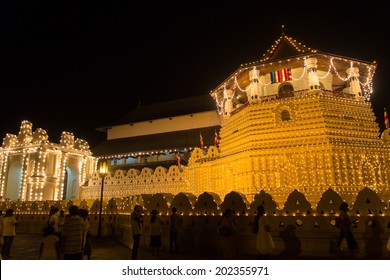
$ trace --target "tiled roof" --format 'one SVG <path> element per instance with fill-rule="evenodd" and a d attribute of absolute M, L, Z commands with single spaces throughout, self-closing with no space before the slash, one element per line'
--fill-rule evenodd
<path fill-rule="evenodd" d="M 106 131 L 107 127 L 110 127 L 123 124 L 127 124 L 145 121 L 171 117 L 178 116 L 195 113 L 208 111 L 217 110 L 215 102 L 211 96 L 209 94 L 203 95 L 163 102 L 140 106 L 133 110 L 128 114 L 121 119 L 113 123 L 109 124 L 97 129 L 97 130 Z"/>
<path fill-rule="evenodd" d="M 127 155 L 132 153 L 145 152 L 152 152 L 168 150 L 174 150 L 176 149 L 181 150 L 190 148 L 199 147 L 200 141 L 200 132 L 205 146 L 209 146 L 214 144 L 215 131 L 219 132 L 220 126 L 213 126 L 210 127 L 180 131 L 176 131 L 164 133 L 139 136 L 126 138 L 122 138 L 110 140 L 106 140 L 91 150 L 95 156 L 100 157 L 106 156 Z"/>

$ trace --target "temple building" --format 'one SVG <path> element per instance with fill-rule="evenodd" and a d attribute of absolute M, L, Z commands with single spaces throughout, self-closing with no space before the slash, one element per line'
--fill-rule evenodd
<path fill-rule="evenodd" d="M 268 51 L 264 53 L 260 60 L 243 64 L 209 94 L 214 103 L 205 107 L 198 105 L 201 99 L 207 100 L 205 96 L 194 97 L 192 101 L 183 99 L 178 101 L 187 111 L 177 111 L 181 106 L 170 104 L 157 104 L 147 108 L 138 108 L 122 121 L 102 129 L 107 132 L 107 141 L 94 151 L 99 160 L 109 163 L 111 173 L 107 175 L 105 183 L 105 197 L 123 197 L 142 194 L 169 193 L 175 195 L 181 192 L 199 195 L 206 191 L 223 197 L 234 190 L 251 200 L 262 190 L 271 195 L 277 203 L 284 203 L 294 190 L 303 193 L 314 206 L 326 190 L 333 189 L 346 201 L 354 201 L 359 191 L 367 187 L 375 192 L 383 199 L 389 197 L 390 170 L 388 129 L 382 138 L 371 106 L 370 97 L 373 91 L 373 78 L 376 68 L 376 63 L 331 54 L 312 49 L 282 33 Z M 82 190 L 83 198 L 99 198 L 101 180 L 97 171 Z M 204 139 L 208 141 L 207 145 L 198 144 Z"/>
<path fill-rule="evenodd" d="M 32 123 L 26 120 L 21 123 L 19 135 L 7 134 L 0 149 L 0 194 L 2 199 L 14 201 L 26 201 L 63 200 L 78 199 L 80 195 L 80 185 L 84 183 L 92 174 L 95 170 L 97 161 L 92 155 L 88 144 L 85 140 L 74 138 L 73 133 L 63 131 L 59 144 L 49 142 L 48 135 L 44 129 L 38 128 L 32 133 Z"/>

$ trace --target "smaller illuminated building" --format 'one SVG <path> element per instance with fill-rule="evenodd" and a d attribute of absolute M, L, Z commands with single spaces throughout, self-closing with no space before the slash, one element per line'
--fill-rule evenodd
<path fill-rule="evenodd" d="M 63 132 L 59 144 L 49 142 L 49 137 L 44 129 L 38 128 L 33 132 L 31 122 L 24 120 L 21 125 L 19 135 L 7 134 L 0 149 L 0 192 L 1 198 L 14 201 L 32 201 L 74 199 L 78 199 L 80 195 L 80 185 L 86 182 L 87 178 L 91 177 L 93 172 L 96 168 L 96 159 L 93 157 L 88 144 L 85 140 L 75 138 L 73 134 L 69 132 Z"/>

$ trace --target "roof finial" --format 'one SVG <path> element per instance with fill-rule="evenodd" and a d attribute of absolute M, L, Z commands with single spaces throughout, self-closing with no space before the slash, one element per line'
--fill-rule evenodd
<path fill-rule="evenodd" d="M 281 26 L 282 30 L 282 34 L 280 35 L 284 36 L 285 35 L 284 30 L 285 25 L 284 24 Z"/>

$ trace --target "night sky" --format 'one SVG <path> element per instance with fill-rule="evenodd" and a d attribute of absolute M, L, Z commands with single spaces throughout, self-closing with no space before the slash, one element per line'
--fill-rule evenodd
<path fill-rule="evenodd" d="M 50 141 L 58 143 L 62 131 L 74 132 L 75 137 L 87 140 L 92 148 L 107 136 L 95 130 L 119 119 L 140 104 L 146 104 L 179 98 L 207 94 L 244 63 L 258 60 L 281 34 L 281 25 L 285 24 L 285 33 L 312 48 L 325 52 L 367 61 L 376 61 L 378 65 L 374 81 L 373 108 L 380 126 L 383 130 L 383 106 L 390 108 L 389 27 L 390 10 L 371 1 L 360 7 L 358 3 L 340 6 L 341 1 L 325 1 L 329 6 L 313 6 L 313 1 L 297 5 L 292 1 L 238 1 L 234 2 L 218 1 L 148 1 L 144 4 L 133 1 L 36 1 L 0 1 L 0 66 L 1 70 L 0 81 L 1 100 L 0 121 L 0 139 L 7 133 L 17 134 L 22 120 L 30 120 L 33 124 L 33 130 L 40 127 L 48 132 Z"/>

